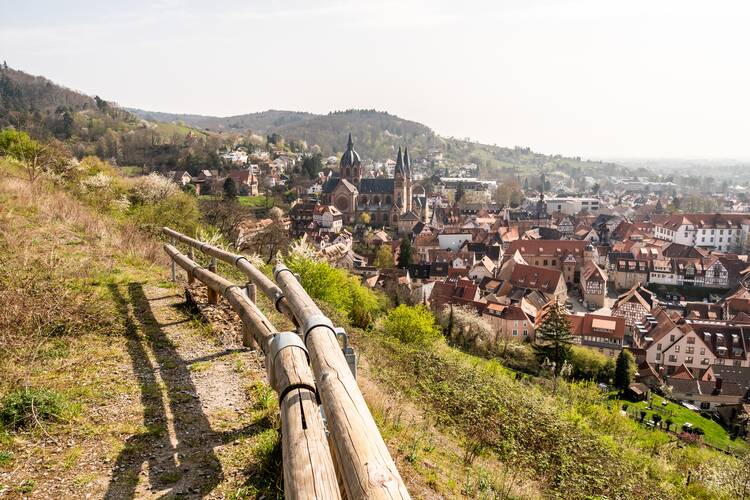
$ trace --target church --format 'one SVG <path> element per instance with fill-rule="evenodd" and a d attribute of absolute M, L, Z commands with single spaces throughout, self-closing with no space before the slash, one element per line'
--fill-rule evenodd
<path fill-rule="evenodd" d="M 367 213 L 370 217 L 370 223 L 375 226 L 398 227 L 400 221 L 419 220 L 418 216 L 413 212 L 414 208 L 411 167 L 408 150 L 399 148 L 393 178 L 363 178 L 363 168 L 359 155 L 355 150 L 351 134 L 349 134 L 347 148 L 340 160 L 339 173 L 333 173 L 322 187 L 323 202 L 334 205 L 343 215 L 345 223 L 352 224 L 357 223 L 360 214 Z"/>

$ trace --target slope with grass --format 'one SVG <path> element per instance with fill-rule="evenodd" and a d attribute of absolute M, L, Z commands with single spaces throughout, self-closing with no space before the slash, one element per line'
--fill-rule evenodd
<path fill-rule="evenodd" d="M 0 340 L 0 496 L 46 498 L 146 498 L 183 495 L 222 497 L 279 496 L 278 469 L 276 412 L 258 355 L 238 348 L 237 339 L 218 337 L 184 305 L 181 290 L 164 281 L 168 274 L 160 244 L 126 220 L 116 221 L 45 182 L 34 185 L 8 177 L 7 164 L 0 163 L 0 232 Z"/>

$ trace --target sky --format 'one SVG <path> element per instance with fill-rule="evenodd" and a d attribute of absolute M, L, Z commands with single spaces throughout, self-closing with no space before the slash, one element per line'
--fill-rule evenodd
<path fill-rule="evenodd" d="M 43 76 L 71 88 L 127 106 L 156 111 L 226 116 L 276 108 L 321 113 L 352 108 L 374 108 L 424 123 L 440 134 L 505 146 L 528 146 L 539 152 L 596 158 L 750 158 L 750 63 L 750 2 L 670 0 L 550 0 L 254 1 L 133 0 L 126 2 L 82 0 L 0 0 L 0 58 L 12 67 Z"/>

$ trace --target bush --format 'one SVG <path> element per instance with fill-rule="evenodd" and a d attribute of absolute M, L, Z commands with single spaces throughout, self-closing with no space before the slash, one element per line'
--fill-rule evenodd
<path fill-rule="evenodd" d="M 614 375 L 615 362 L 603 354 L 588 348 L 576 346 L 572 346 L 571 351 L 570 362 L 573 368 L 572 374 L 573 378 L 578 379 L 591 380 L 610 384 Z"/>
<path fill-rule="evenodd" d="M 408 344 L 429 345 L 442 335 L 436 324 L 434 315 L 428 309 L 421 305 L 415 306 L 407 306 L 402 304 L 394 309 L 390 310 L 380 325 L 381 330 L 387 335 Z"/>
<path fill-rule="evenodd" d="M 131 194 L 134 203 L 150 204 L 155 204 L 176 194 L 179 190 L 178 186 L 168 178 L 156 173 L 152 173 L 147 176 L 140 177 L 135 180 Z"/>
<path fill-rule="evenodd" d="M 37 421 L 52 421 L 61 419 L 64 404 L 64 400 L 62 396 L 52 390 L 41 388 L 27 388 L 7 394 L 0 402 L 0 422 L 6 428 L 15 430 L 27 427 Z"/>
<path fill-rule="evenodd" d="M 356 277 L 350 275 L 344 270 L 335 268 L 327 263 L 315 260 L 311 255 L 306 255 L 301 251 L 292 251 L 288 257 L 286 262 L 289 268 L 300 277 L 301 283 L 311 297 L 321 300 L 341 312 L 346 313 L 354 326 L 361 328 L 367 328 L 376 315 L 383 309 L 383 299 L 374 292 L 364 287 Z"/>
<path fill-rule="evenodd" d="M 174 194 L 160 201 L 150 204 L 139 204 L 131 206 L 130 213 L 134 221 L 141 227 L 154 234 L 160 234 L 162 226 L 166 226 L 189 235 L 194 234 L 199 225 L 200 215 L 195 197 L 177 190 Z"/>

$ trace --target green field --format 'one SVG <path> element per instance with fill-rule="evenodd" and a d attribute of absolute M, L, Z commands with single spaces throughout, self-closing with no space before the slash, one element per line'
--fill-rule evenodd
<path fill-rule="evenodd" d="M 747 443 L 740 439 L 732 440 L 728 432 L 718 423 L 680 405 L 668 401 L 661 397 L 654 395 L 652 399 L 652 409 L 648 409 L 648 401 L 633 403 L 628 403 L 627 414 L 639 418 L 640 411 L 647 411 L 645 421 L 652 420 L 654 413 L 659 414 L 662 418 L 661 427 L 666 428 L 664 421 L 668 418 L 673 421 L 672 431 L 682 431 L 682 424 L 689 423 L 694 427 L 699 427 L 706 433 L 703 437 L 705 444 L 727 451 L 740 452 L 747 452 L 749 448 Z M 661 404 L 666 401 L 666 405 Z"/>
<path fill-rule="evenodd" d="M 263 208 L 267 206 L 267 203 L 273 205 L 273 199 L 268 200 L 266 196 L 238 196 L 237 200 L 240 205 L 253 208 Z M 202 200 L 208 200 L 219 199 L 221 198 L 213 195 L 202 195 L 198 198 Z"/>

